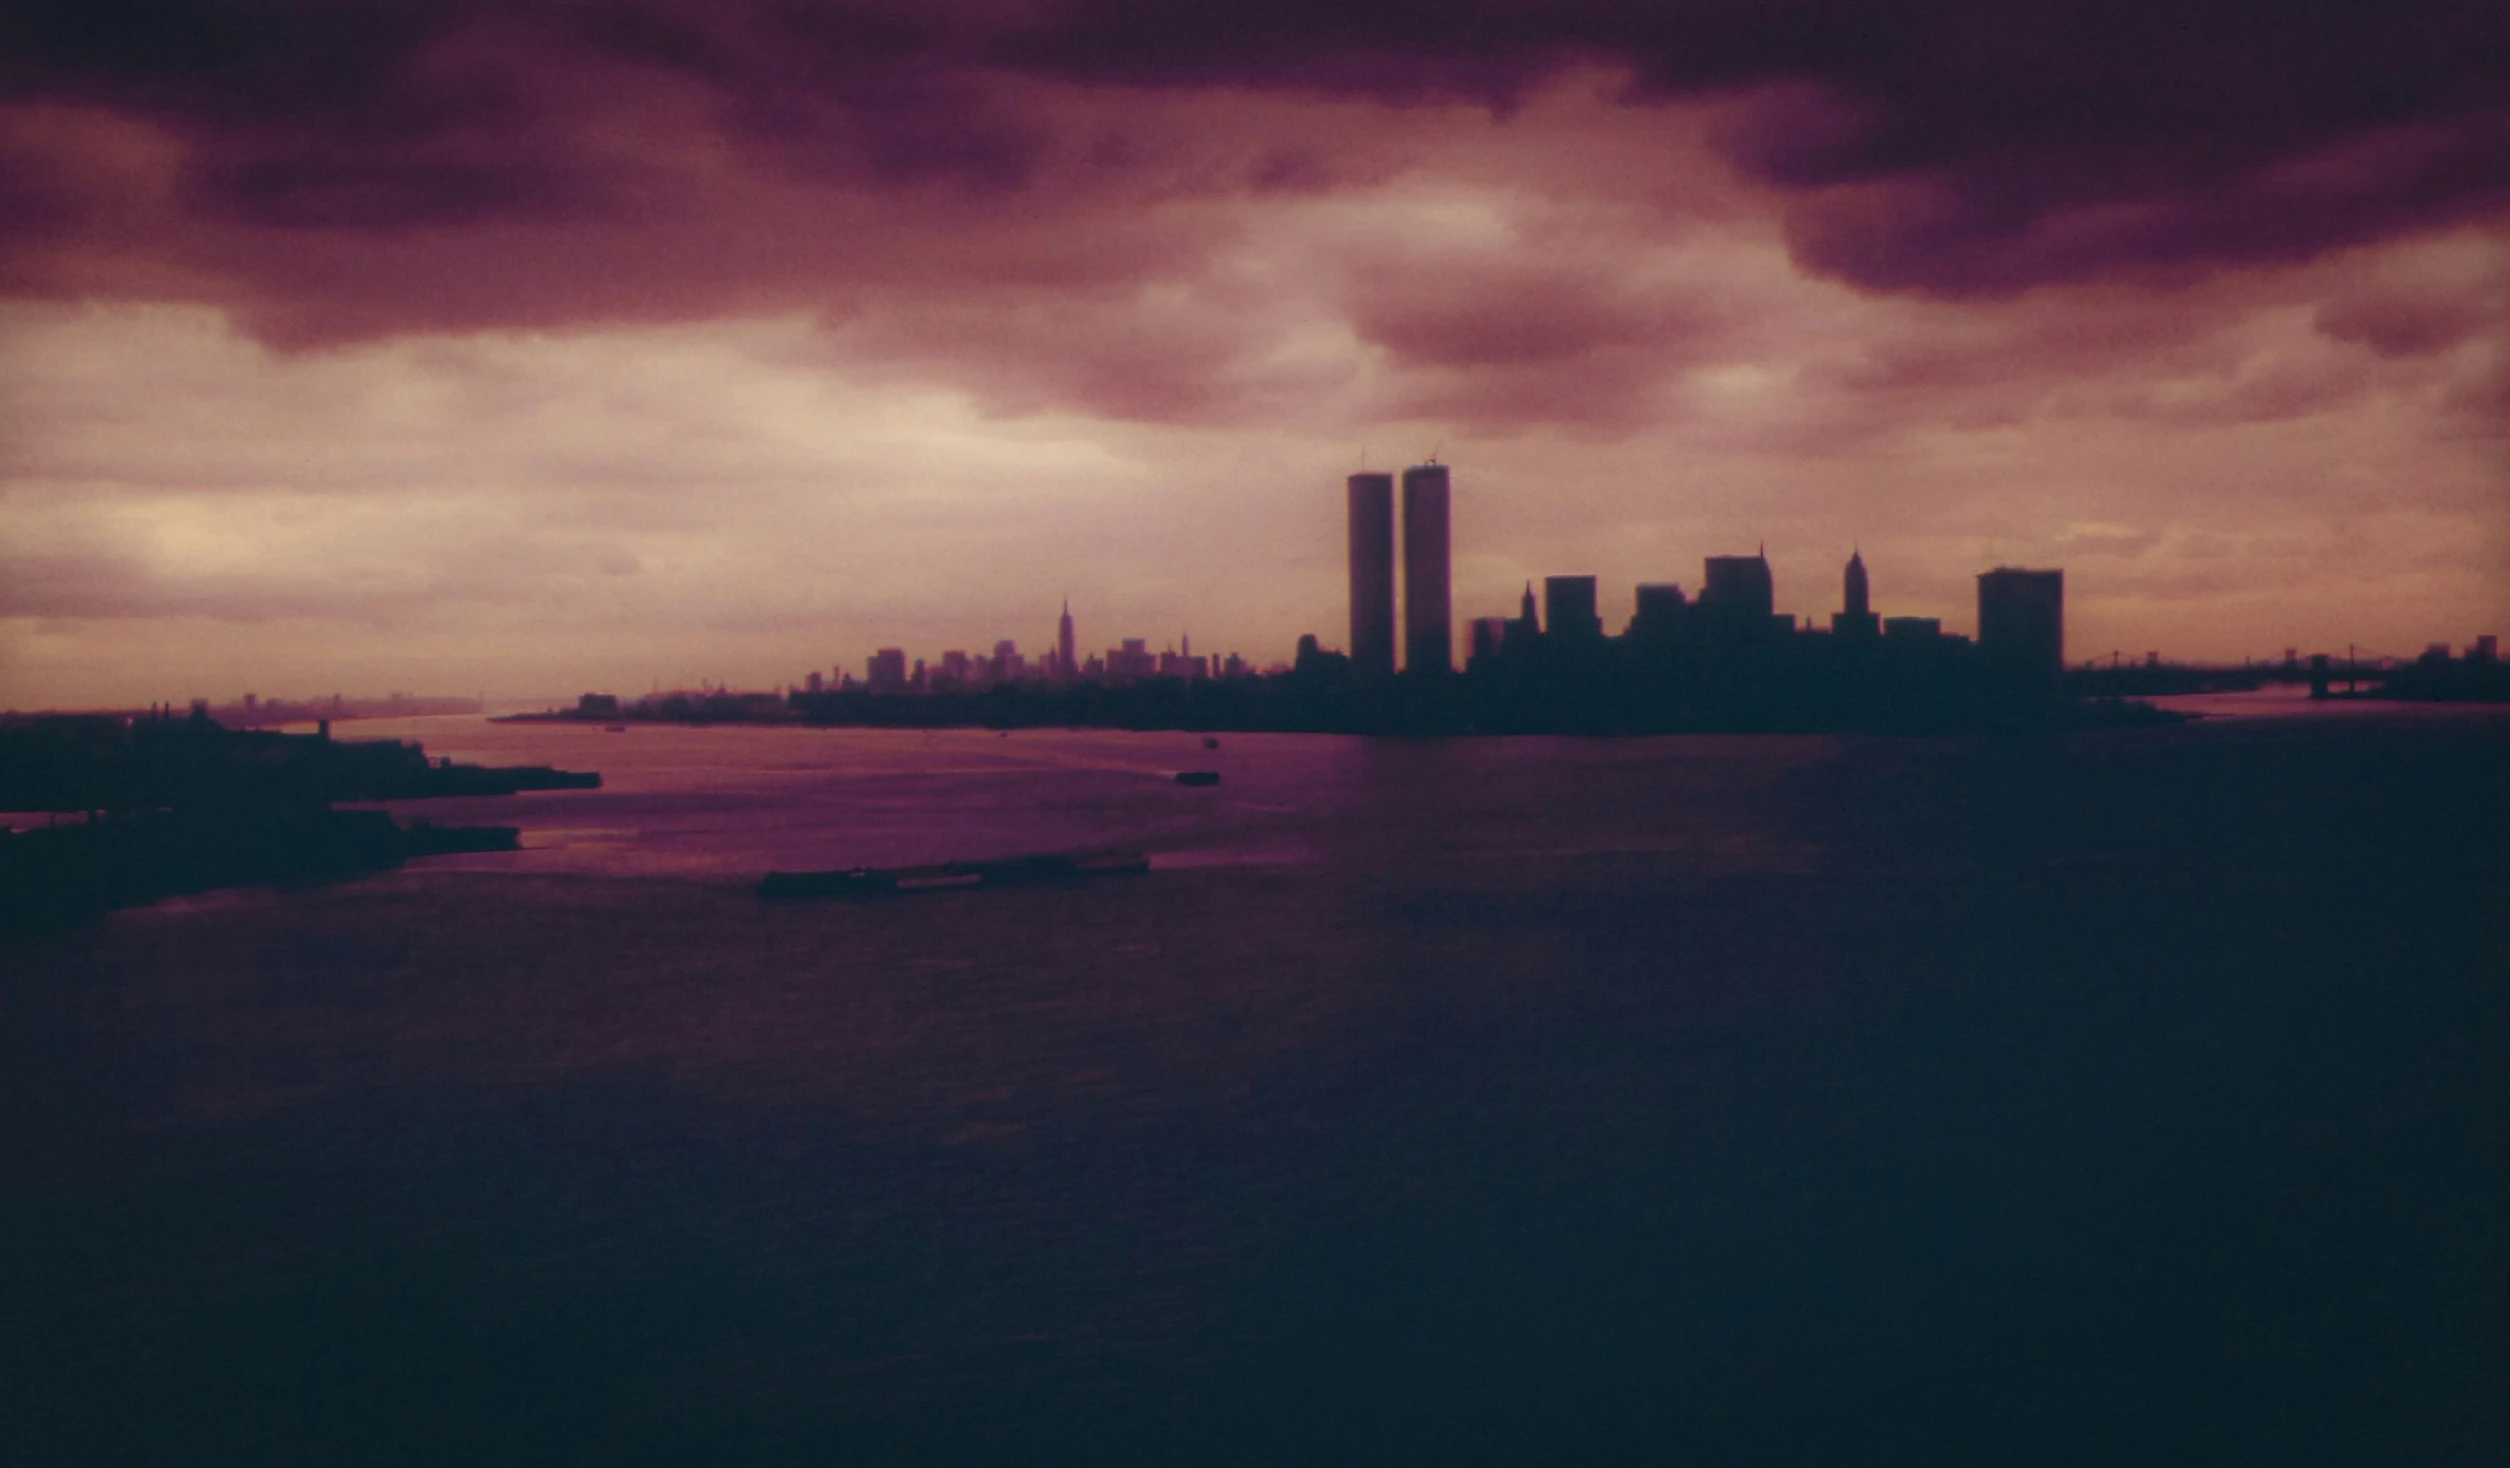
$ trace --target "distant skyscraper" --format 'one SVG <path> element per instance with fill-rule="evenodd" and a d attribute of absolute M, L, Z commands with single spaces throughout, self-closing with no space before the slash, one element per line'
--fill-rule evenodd
<path fill-rule="evenodd" d="M 2063 571 L 2001 567 L 1978 576 L 1978 643 L 1980 659 L 1993 676 L 2011 683 L 2053 686 L 2063 668 Z"/>
<path fill-rule="evenodd" d="M 1854 552 L 1844 571 L 1844 609 L 1832 618 L 1833 635 L 1871 638 L 1879 633 L 1879 622 L 1870 609 L 1869 586 L 1867 574 L 1859 552 Z"/>
<path fill-rule="evenodd" d="M 1453 654 L 1450 578 L 1450 483 L 1448 466 L 1433 463 L 1406 468 L 1402 477 L 1405 670 L 1452 672 Z"/>
<path fill-rule="evenodd" d="M 1677 583 L 1641 583 L 1635 588 L 1634 614 L 1642 620 L 1671 620 L 1679 617 L 1688 604 L 1684 589 Z"/>
<path fill-rule="evenodd" d="M 1529 651 L 1537 645 L 1541 634 L 1541 621 L 1536 599 L 1529 580 L 1524 587 L 1518 615 L 1510 622 L 1506 645 L 1520 652 Z"/>
<path fill-rule="evenodd" d="M 878 650 L 868 661 L 867 670 L 871 691 L 878 693 L 894 693 L 904 691 L 907 681 L 907 663 L 903 649 L 887 648 Z"/>
<path fill-rule="evenodd" d="M 1067 679 L 1077 676 L 1079 670 L 1076 654 L 1075 630 L 1067 596 L 1064 600 L 1058 626 L 1056 676 Z"/>
<path fill-rule="evenodd" d="M 1628 630 L 1631 635 L 1643 640 L 1660 639 L 1675 634 L 1682 624 L 1688 608 L 1684 589 L 1677 583 L 1641 583 L 1635 589 L 1634 614 Z"/>
<path fill-rule="evenodd" d="M 1393 475 L 1386 473 L 1357 473 L 1347 480 L 1350 626 L 1350 654 L 1355 674 L 1366 682 L 1390 678 L 1395 669 L 1395 532 Z"/>
<path fill-rule="evenodd" d="M 1545 621 L 1550 637 L 1557 640 L 1582 640 L 1600 638 L 1603 630 L 1598 611 L 1597 578 L 1591 575 L 1547 576 L 1545 583 Z"/>
<path fill-rule="evenodd" d="M 1698 604 L 1722 618 L 1729 618 L 1755 626 L 1766 626 L 1774 615 L 1774 584 L 1765 555 L 1707 557 L 1703 584 Z"/>

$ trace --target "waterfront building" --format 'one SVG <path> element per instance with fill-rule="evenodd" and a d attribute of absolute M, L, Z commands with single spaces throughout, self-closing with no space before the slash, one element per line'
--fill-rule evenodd
<path fill-rule="evenodd" d="M 1749 556 L 1713 556 L 1705 559 L 1703 584 L 1698 604 L 1722 617 L 1756 626 L 1766 626 L 1774 615 L 1774 582 L 1764 554 Z"/>
<path fill-rule="evenodd" d="M 1509 640 L 1512 620 L 1504 617 L 1481 617 L 1471 620 L 1468 665 L 1487 663 L 1499 657 Z"/>
<path fill-rule="evenodd" d="M 1879 633 L 1879 621 L 1871 610 L 1868 575 L 1859 551 L 1853 551 L 1844 573 L 1843 610 L 1832 617 L 1832 632 L 1844 637 L 1871 638 Z"/>
<path fill-rule="evenodd" d="M 1630 635 L 1647 641 L 1671 637 L 1680 627 L 1689 606 L 1683 587 L 1676 583 L 1641 583 L 1636 587 L 1632 620 L 1627 630 Z"/>
<path fill-rule="evenodd" d="M 1355 673 L 1366 682 L 1390 678 L 1395 670 L 1395 524 L 1393 476 L 1388 473 L 1364 473 L 1351 474 L 1347 481 L 1348 576 L 1351 656 Z"/>
<path fill-rule="evenodd" d="M 1406 671 L 1446 673 L 1453 670 L 1450 521 L 1450 479 L 1448 466 L 1433 463 L 1406 468 L 1402 475 L 1403 611 Z"/>
<path fill-rule="evenodd" d="M 1978 576 L 1978 643 L 1980 659 L 1990 675 L 2004 682 L 2053 688 L 2063 667 L 2063 571 L 2000 567 Z"/>
<path fill-rule="evenodd" d="M 1507 642 L 1521 650 L 1531 649 L 1541 637 L 1542 626 L 1535 596 L 1529 579 L 1524 585 L 1518 616 L 1512 621 Z"/>
<path fill-rule="evenodd" d="M 896 693 L 905 691 L 907 677 L 906 655 L 901 648 L 886 648 L 878 650 L 868 661 L 867 682 L 873 693 Z"/>
<path fill-rule="evenodd" d="M 1136 679 L 1154 676 L 1158 671 L 1158 657 L 1147 649 L 1146 638 L 1123 639 L 1119 648 L 1109 650 L 1104 661 L 1105 676 L 1117 680 Z"/>
<path fill-rule="evenodd" d="M 1550 638 L 1563 641 L 1583 641 L 1600 639 L 1603 631 L 1598 609 L 1597 578 L 1591 575 L 1566 575 L 1546 577 L 1544 597 L 1544 619 Z"/>

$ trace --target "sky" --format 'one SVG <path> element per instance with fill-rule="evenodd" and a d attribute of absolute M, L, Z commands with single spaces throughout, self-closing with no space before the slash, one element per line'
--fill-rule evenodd
<path fill-rule="evenodd" d="M 1638 581 L 1698 582 L 1703 556 L 1768 549 L 1782 610 L 1826 621 L 1851 549 L 1870 566 L 1877 610 L 1973 628 L 1975 574 L 2002 563 L 2066 570 L 2068 655 L 2231 659 L 2353 647 L 2393 655 L 2510 628 L 2510 13 L 2495 0 L 2303 1 L 1295 0 L 1229 8 L 1183 0 L 500 0 L 17 0 L 0 10 L 0 708 L 398 691 L 529 699 L 713 683 L 778 688 L 881 648 L 1046 648 L 1067 595 L 1086 649 L 1132 636 L 1279 661 L 1302 631 L 1345 641 L 1343 477 L 1436 457 L 1453 468 L 1457 616 L 1507 613 L 1527 578 L 1591 572 L 1616 627 Z"/>

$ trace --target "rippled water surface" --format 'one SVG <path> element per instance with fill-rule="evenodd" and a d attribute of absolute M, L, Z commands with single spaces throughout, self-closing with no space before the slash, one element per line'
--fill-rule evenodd
<path fill-rule="evenodd" d="M 2499 911 L 2510 772 L 2498 719 L 2241 720 L 2066 740 L 1365 740 L 1160 734 L 493 725 L 473 719 L 340 726 L 464 760 L 600 769 L 603 790 L 407 805 L 404 815 L 519 825 L 527 845 L 320 889 L 211 894 L 0 954 L 0 1459 L 12 1463 L 2487 1463 L 2510 1457 L 2505 979 Z M 1150 874 L 1063 887 L 771 906 L 750 895 L 759 872 L 1108 845 L 1149 850 Z"/>
<path fill-rule="evenodd" d="M 464 860 L 469 869 L 746 876 L 765 870 L 901 864 L 1118 845 L 1147 849 L 1159 867 L 1547 861 L 1619 854 L 1682 857 L 1738 870 L 1811 859 L 1750 803 L 1775 780 L 1818 763 L 1839 746 L 1830 739 L 1481 740 L 1397 741 L 1294 735 L 1204 735 L 1107 731 L 912 731 L 635 725 L 622 734 L 583 724 L 501 724 L 463 717 L 341 725 L 341 738 L 401 738 L 460 761 L 599 769 L 604 789 L 493 800 L 407 802 L 405 816 L 521 825 L 525 855 Z M 1186 769 L 1220 773 L 1218 787 L 1180 787 L 1173 777 Z"/>

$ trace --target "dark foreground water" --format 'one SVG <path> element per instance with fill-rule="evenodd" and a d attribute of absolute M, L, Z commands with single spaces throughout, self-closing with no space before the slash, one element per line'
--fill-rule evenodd
<path fill-rule="evenodd" d="M 2026 744 L 1729 740 L 1388 742 L 1175 736 L 402 726 L 436 753 L 603 768 L 609 788 L 435 809 L 522 824 L 532 848 L 320 890 L 170 903 L 0 958 L 0 1463 L 1316 1463 L 2497 1464 L 2510 1458 L 2510 972 L 2503 932 L 2506 737 L 2498 720 L 2280 720 Z M 1121 839 L 1154 851 L 1151 876 L 1078 887 L 763 908 L 746 890 L 760 869 L 987 855 Z M 1165 777 L 1220 768 L 1216 791 Z"/>

